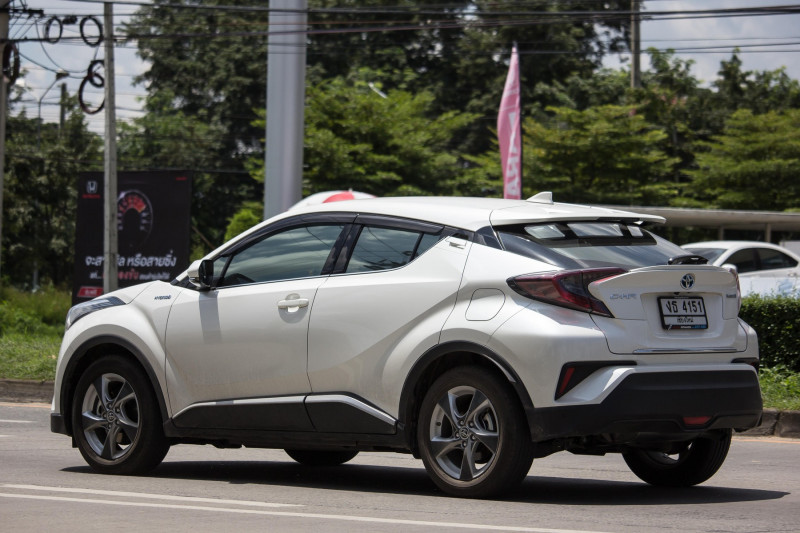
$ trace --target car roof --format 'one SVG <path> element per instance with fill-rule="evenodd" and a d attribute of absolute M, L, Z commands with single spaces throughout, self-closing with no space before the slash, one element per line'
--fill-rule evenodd
<path fill-rule="evenodd" d="M 741 250 L 751 248 L 758 248 L 776 250 L 781 252 L 800 262 L 800 255 L 784 247 L 770 243 L 758 241 L 732 241 L 708 241 L 689 243 L 681 246 L 685 249 L 709 249 L 716 248 L 726 250 L 720 255 L 726 255 Z"/>
<path fill-rule="evenodd" d="M 580 220 L 623 220 L 635 222 L 665 223 L 663 217 L 600 207 L 551 202 L 552 197 L 544 193 L 527 200 L 513 200 L 494 198 L 454 197 L 387 197 L 335 202 L 293 210 L 271 219 L 268 223 L 294 215 L 314 213 L 340 212 L 394 216 L 409 218 L 475 231 L 488 225 L 503 225 L 539 221 Z"/>
<path fill-rule="evenodd" d="M 688 243 L 681 246 L 685 248 L 719 248 L 727 250 L 736 250 L 746 248 L 769 248 L 783 251 L 787 250 L 780 246 L 770 243 L 758 241 L 738 241 L 734 240 L 726 241 L 721 241 L 705 241 Z"/>

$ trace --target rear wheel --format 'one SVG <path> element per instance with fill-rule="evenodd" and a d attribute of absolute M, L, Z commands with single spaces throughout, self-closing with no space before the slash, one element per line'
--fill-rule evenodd
<path fill-rule="evenodd" d="M 443 491 L 455 496 L 472 497 L 487 497 L 494 496 L 513 488 L 526 476 L 533 458 L 533 447 L 521 406 L 512 391 L 501 381 L 483 369 L 475 367 L 464 367 L 451 370 L 436 380 L 425 396 L 420 408 L 417 435 L 417 442 L 425 467 L 432 479 Z"/>
<path fill-rule="evenodd" d="M 706 481 L 716 473 L 723 463 L 727 455 L 731 441 L 731 430 L 724 430 L 711 437 L 698 438 L 683 445 L 672 453 L 642 450 L 634 450 L 624 453 L 623 458 L 633 473 L 642 480 L 653 485 L 678 487 L 695 485 Z"/>
<path fill-rule="evenodd" d="M 109 356 L 92 363 L 81 377 L 77 385 L 72 404 L 72 427 L 76 443 L 83 457 L 95 471 L 110 474 L 140 474 L 148 472 L 161 462 L 169 449 L 169 444 L 163 433 L 160 413 L 150 384 L 143 372 L 136 364 L 121 356 Z"/>
<path fill-rule="evenodd" d="M 325 450 L 308 450 L 286 449 L 285 452 L 293 459 L 299 463 L 309 466 L 323 467 L 330 466 L 335 466 L 346 463 L 355 457 L 359 453 L 356 451 Z"/>

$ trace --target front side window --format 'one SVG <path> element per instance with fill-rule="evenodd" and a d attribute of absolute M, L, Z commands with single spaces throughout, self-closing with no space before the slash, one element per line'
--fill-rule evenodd
<path fill-rule="evenodd" d="M 751 248 L 740 250 L 731 255 L 726 262 L 735 265 L 739 273 L 743 273 L 752 272 L 758 270 L 758 264 L 755 250 Z"/>
<path fill-rule="evenodd" d="M 590 268 L 611 266 L 625 268 L 635 268 L 669 263 L 669 259 L 688 254 L 685 250 L 670 242 L 642 229 L 637 225 L 625 222 L 605 221 L 559 221 L 544 223 L 498 227 L 497 231 L 504 248 L 511 252 L 567 269 Z"/>
<path fill-rule="evenodd" d="M 321 275 L 330 254 L 344 226 L 340 225 L 311 225 L 290 229 L 269 235 L 262 239 L 235 253 L 230 259 L 220 282 L 219 287 L 310 277 Z"/>

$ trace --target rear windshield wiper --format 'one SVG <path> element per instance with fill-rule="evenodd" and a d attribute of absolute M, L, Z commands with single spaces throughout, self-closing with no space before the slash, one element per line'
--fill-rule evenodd
<path fill-rule="evenodd" d="M 708 260 L 704 257 L 694 254 L 687 254 L 673 257 L 668 260 L 668 265 L 696 265 L 707 264 Z"/>

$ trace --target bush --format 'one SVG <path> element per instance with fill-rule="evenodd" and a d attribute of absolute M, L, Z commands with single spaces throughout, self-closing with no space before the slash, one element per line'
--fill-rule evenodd
<path fill-rule="evenodd" d="M 50 326 L 62 326 L 66 317 L 67 312 L 71 305 L 71 294 L 65 290 L 59 290 L 52 287 L 45 287 L 33 293 L 21 291 L 12 288 L 6 287 L 0 290 L 0 307 L 13 311 L 12 315 L 19 313 L 32 317 L 37 321 Z M 0 329 L 5 322 L 0 314 Z M 17 320 L 12 317 L 8 320 Z"/>
<path fill-rule="evenodd" d="M 761 361 L 762 366 L 771 367 L 782 365 L 788 369 L 796 372 L 800 371 L 800 311 L 800 299 L 783 296 L 772 296 L 768 297 L 753 295 L 743 299 L 740 317 L 758 332 Z"/>

